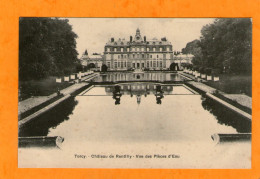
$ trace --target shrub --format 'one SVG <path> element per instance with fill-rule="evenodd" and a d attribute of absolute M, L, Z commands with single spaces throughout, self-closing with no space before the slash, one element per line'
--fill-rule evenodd
<path fill-rule="evenodd" d="M 219 76 L 219 75 L 221 72 L 221 70 L 217 68 L 216 68 L 212 70 L 212 74 L 215 76 Z"/>
<path fill-rule="evenodd" d="M 77 64 L 76 67 L 76 72 L 84 71 L 83 70 L 83 66 L 81 64 Z"/>
<path fill-rule="evenodd" d="M 205 72 L 207 75 L 211 75 L 212 69 L 213 68 L 207 68 L 206 67 Z"/>
<path fill-rule="evenodd" d="M 72 70 L 67 68 L 68 69 L 64 69 L 64 71 L 63 69 L 64 75 L 66 75 L 66 76 L 71 74 Z"/>
<path fill-rule="evenodd" d="M 199 71 L 199 66 L 193 66 L 193 70 L 198 71 Z"/>
<path fill-rule="evenodd" d="M 191 64 L 187 64 L 187 68 L 191 70 L 192 70 L 193 65 Z"/>
<path fill-rule="evenodd" d="M 205 68 L 204 67 L 200 67 L 199 70 L 200 73 L 204 74 L 205 72 Z"/>

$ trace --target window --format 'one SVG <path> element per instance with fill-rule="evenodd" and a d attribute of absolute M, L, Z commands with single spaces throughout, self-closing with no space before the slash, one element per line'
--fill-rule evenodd
<path fill-rule="evenodd" d="M 118 59 L 120 59 L 120 55 L 118 55 Z"/>
<path fill-rule="evenodd" d="M 117 68 L 117 62 L 114 62 L 114 67 Z"/>
<path fill-rule="evenodd" d="M 149 58 L 149 54 L 147 54 L 147 58 Z"/>
<path fill-rule="evenodd" d="M 157 62 L 157 68 L 159 65 L 158 60 Z"/>
<path fill-rule="evenodd" d="M 118 68 L 120 68 L 120 62 L 118 62 Z"/>
<path fill-rule="evenodd" d="M 124 67 L 126 67 L 126 60 L 124 63 Z"/>
<path fill-rule="evenodd" d="M 150 58 L 152 58 L 152 55 L 150 55 Z"/>
<path fill-rule="evenodd" d="M 135 58 L 135 54 L 133 54 L 133 58 Z"/>
<path fill-rule="evenodd" d="M 109 69 L 110 67 L 110 62 L 107 62 L 107 65 Z"/>
<path fill-rule="evenodd" d="M 160 61 L 160 68 L 162 68 L 162 61 Z"/>
<path fill-rule="evenodd" d="M 153 67 L 156 67 L 156 61 L 153 61 Z"/>
<path fill-rule="evenodd" d="M 147 66 L 149 69 L 149 61 L 147 61 Z"/>
<path fill-rule="evenodd" d="M 157 54 L 157 60 L 159 56 Z"/>
<path fill-rule="evenodd" d="M 144 58 L 144 54 L 142 54 L 142 58 Z"/>
<path fill-rule="evenodd" d="M 123 68 L 123 62 L 121 62 L 121 68 Z"/>
<path fill-rule="evenodd" d="M 150 61 L 150 65 L 152 68 L 152 61 Z"/>

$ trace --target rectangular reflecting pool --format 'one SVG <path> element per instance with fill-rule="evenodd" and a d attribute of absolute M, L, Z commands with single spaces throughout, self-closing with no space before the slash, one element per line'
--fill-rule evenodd
<path fill-rule="evenodd" d="M 100 85 L 91 87 L 27 124 L 19 130 L 19 137 L 32 136 L 60 136 L 65 139 L 59 149 L 29 148 L 18 148 L 19 167 L 55 167 L 100 168 L 251 168 L 251 141 L 237 142 L 230 142 L 217 144 L 212 140 L 211 136 L 216 133 L 234 134 L 251 132 L 251 122 L 228 110 L 211 100 L 206 98 L 184 85 L 169 85 L 149 82 L 135 82 L 133 83 L 120 83 L 112 85 Z"/>

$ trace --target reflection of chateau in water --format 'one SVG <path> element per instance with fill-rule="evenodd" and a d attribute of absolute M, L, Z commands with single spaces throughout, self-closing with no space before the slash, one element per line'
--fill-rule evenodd
<path fill-rule="evenodd" d="M 115 99 L 115 105 L 119 105 L 120 103 L 120 99 L 122 95 L 123 94 L 127 95 L 128 93 L 132 98 L 134 95 L 136 96 L 137 104 L 140 104 L 142 95 L 146 96 L 145 97 L 150 94 L 154 94 L 156 98 L 156 102 L 157 104 L 161 104 L 162 102 L 162 98 L 164 98 L 164 91 L 166 91 L 166 94 L 171 94 L 173 90 L 173 86 L 163 86 L 156 84 L 146 83 L 133 83 L 131 84 L 124 84 L 106 87 L 105 88 L 107 95 L 109 95 L 113 94 L 113 99 Z"/>
<path fill-rule="evenodd" d="M 101 82 L 106 81 L 106 82 L 125 81 L 162 81 L 160 82 L 167 81 L 173 81 L 180 82 L 186 80 L 186 78 L 174 73 L 139 73 L 141 74 L 135 73 L 109 73 L 105 75 L 102 75 L 94 79 L 95 82 Z"/>
<path fill-rule="evenodd" d="M 155 88 L 159 85 L 158 84 L 152 83 L 133 83 L 129 84 L 120 84 L 120 93 L 126 95 L 145 95 L 145 96 L 150 94 L 154 94 L 155 95 L 158 90 Z M 161 89 L 164 93 L 164 95 L 168 95 L 172 94 L 174 86 L 170 85 L 163 85 L 162 84 Z M 113 95 L 114 89 L 115 91 L 115 86 L 106 86 L 105 89 L 107 95 Z"/>

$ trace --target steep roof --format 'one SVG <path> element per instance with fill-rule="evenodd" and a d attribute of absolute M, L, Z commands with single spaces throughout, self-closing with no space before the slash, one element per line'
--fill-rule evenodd
<path fill-rule="evenodd" d="M 98 55 L 100 54 L 96 55 L 90 54 L 89 57 L 91 59 L 98 59 L 102 58 L 102 55 Z"/>
<path fill-rule="evenodd" d="M 143 41 L 143 39 L 140 34 L 140 29 L 138 28 L 137 27 L 136 34 L 133 38 L 132 36 L 132 42 L 125 40 L 125 38 L 122 39 L 120 38 L 116 40 L 113 38 L 109 39 L 107 43 L 106 42 L 106 46 L 123 46 L 139 44 L 146 45 L 171 45 L 171 43 L 165 38 L 167 37 L 164 37 L 160 40 L 159 40 L 155 37 L 151 39 L 146 39 L 146 42 Z M 136 36 L 140 37 L 139 40 L 135 41 L 136 40 Z"/>
<path fill-rule="evenodd" d="M 106 44 L 107 46 L 111 45 L 109 46 L 124 46 L 138 44 L 141 44 L 134 41 L 132 42 L 124 40 L 126 39 L 121 40 L 123 39 L 118 39 L 117 41 L 111 42 L 111 40 L 109 40 Z M 150 39 L 145 42 L 141 42 L 141 43 L 142 44 L 151 45 L 171 45 L 171 42 L 167 41 L 167 40 L 165 41 L 159 40 L 155 38 L 151 39 Z"/>

